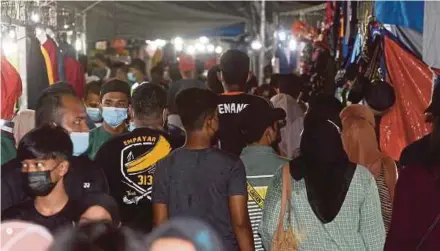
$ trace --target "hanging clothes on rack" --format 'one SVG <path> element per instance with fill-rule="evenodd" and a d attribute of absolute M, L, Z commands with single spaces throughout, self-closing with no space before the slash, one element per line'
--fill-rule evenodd
<path fill-rule="evenodd" d="M 64 56 L 64 65 L 66 81 L 72 85 L 78 97 L 82 98 L 86 84 L 84 71 L 82 65 L 76 60 L 75 59 L 68 56 Z"/>
<path fill-rule="evenodd" d="M 50 65 L 51 65 L 50 69 L 52 73 L 52 77 L 53 81 L 51 83 L 50 79 L 52 78 L 49 78 L 49 84 L 51 85 L 54 83 L 59 81 L 58 72 L 57 52 L 57 47 L 54 41 L 48 36 L 47 35 L 47 39 L 42 45 L 47 52 L 50 58 Z"/>
<path fill-rule="evenodd" d="M 49 84 L 52 85 L 54 83 L 54 79 L 52 66 L 51 61 L 49 54 L 46 49 L 42 46 L 41 47 L 41 51 L 43 55 L 45 61 Z"/>
<path fill-rule="evenodd" d="M 27 77 L 28 109 L 35 109 L 36 104 L 38 100 L 40 94 L 43 90 L 49 86 L 49 82 L 46 64 L 39 42 L 35 35 L 30 34 L 28 40 L 28 48 L 26 57 L 27 65 L 26 64 L 27 72 Z"/>
<path fill-rule="evenodd" d="M 13 117 L 15 104 L 21 95 L 22 91 L 22 83 L 19 75 L 15 68 L 8 61 L 2 54 L 1 57 L 1 83 L 0 81 L 1 89 L 1 111 L 0 128 L 1 138 L 0 136 L 1 144 L 1 157 L 0 155 L 1 165 L 16 157 L 15 143 L 13 135 L 13 124 L 11 121 Z"/>

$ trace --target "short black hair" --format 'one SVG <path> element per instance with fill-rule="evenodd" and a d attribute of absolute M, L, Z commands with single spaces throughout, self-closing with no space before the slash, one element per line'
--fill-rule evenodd
<path fill-rule="evenodd" d="M 125 94 L 127 97 L 130 103 L 131 89 L 130 85 L 126 82 L 122 80 L 116 79 L 111 79 L 109 80 L 101 86 L 100 93 L 100 94 L 101 101 L 104 95 L 110 92 L 119 92 Z"/>
<path fill-rule="evenodd" d="M 268 84 L 264 84 L 256 88 L 253 94 L 257 96 L 259 96 L 269 100 L 274 96 L 277 94 L 275 89 L 271 86 Z"/>
<path fill-rule="evenodd" d="M 102 81 L 98 80 L 99 81 L 93 81 L 87 84 L 85 88 L 84 94 L 84 98 L 87 98 L 89 94 L 94 94 L 100 96 L 100 92 L 102 84 Z"/>
<path fill-rule="evenodd" d="M 121 227 L 119 228 L 113 224 L 108 222 L 91 222 L 74 228 L 70 227 L 58 232 L 53 243 L 49 249 L 49 251 L 91 251 L 102 250 L 125 251 L 138 251 L 145 250 L 145 244 L 141 235 L 126 227 Z"/>
<path fill-rule="evenodd" d="M 303 88 L 303 81 L 300 76 L 299 76 L 295 74 L 278 74 L 276 77 L 276 88 L 279 88 L 279 92 L 282 93 L 287 94 L 291 96 L 295 99 L 297 99 L 300 93 Z"/>
<path fill-rule="evenodd" d="M 157 84 L 149 83 L 145 83 L 137 87 L 134 92 L 131 99 L 132 107 L 134 111 L 134 115 L 137 119 L 141 120 L 145 120 L 159 117 L 163 114 L 163 110 L 166 108 L 167 100 L 167 94 L 163 87 Z"/>
<path fill-rule="evenodd" d="M 215 92 L 213 93 L 219 94 L 224 93 L 224 89 L 222 83 L 218 78 L 218 75 L 217 75 L 220 71 L 220 67 L 219 65 L 215 65 L 209 69 L 207 76 L 207 84 L 211 91 Z"/>
<path fill-rule="evenodd" d="M 209 90 L 196 88 L 189 88 L 179 92 L 176 98 L 177 112 L 181 119 L 184 126 L 187 131 L 193 131 L 198 130 L 202 128 L 204 123 L 207 116 L 213 116 L 217 110 L 217 106 L 219 102 L 216 94 Z"/>
<path fill-rule="evenodd" d="M 247 54 L 241 51 L 237 50 L 227 50 L 222 56 L 220 60 L 220 66 L 224 82 L 229 86 L 232 85 L 238 85 L 243 89 L 247 80 L 250 68 L 250 60 Z"/>
<path fill-rule="evenodd" d="M 17 156 L 20 161 L 28 159 L 51 159 L 62 158 L 68 160 L 72 156 L 73 150 L 73 145 L 69 135 L 63 127 L 47 124 L 43 125 L 43 126 L 35 128 L 26 134 L 21 140 L 18 145 L 17 152 Z M 50 140 L 47 138 L 50 137 Z"/>
<path fill-rule="evenodd" d="M 62 121 L 63 99 L 65 97 L 73 97 L 78 99 L 74 92 L 63 84 L 57 87 L 52 86 L 44 90 L 42 94 L 39 98 L 36 105 L 35 114 L 35 126 L 38 127 L 44 124 L 49 123 L 54 123 L 60 125 Z"/>
<path fill-rule="evenodd" d="M 145 70 L 146 72 L 146 66 L 145 62 L 142 59 L 136 58 L 135 59 L 134 58 L 129 66 L 129 68 L 133 68 L 139 71 L 143 74 L 145 75 L 146 74 Z"/>
<path fill-rule="evenodd" d="M 120 70 L 125 73 L 128 73 L 128 66 L 123 62 L 115 62 L 114 64 L 113 62 L 111 69 L 111 73 L 110 77 L 114 78 L 115 76 L 116 78 L 117 71 Z"/>

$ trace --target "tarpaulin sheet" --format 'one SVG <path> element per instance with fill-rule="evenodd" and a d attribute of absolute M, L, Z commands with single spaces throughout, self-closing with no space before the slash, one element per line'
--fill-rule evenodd
<path fill-rule="evenodd" d="M 440 2 L 431 1 L 427 1 L 425 4 L 424 22 L 423 43 L 423 59 L 425 63 L 431 67 L 436 68 L 440 68 L 440 6 Z"/>
<path fill-rule="evenodd" d="M 424 20 L 424 1 L 375 1 L 375 13 L 377 20 L 384 24 L 389 24 L 400 25 L 405 27 L 412 28 L 420 32 L 424 31 L 423 30 Z"/>
<path fill-rule="evenodd" d="M 427 65 L 422 62 L 409 52 L 402 48 L 398 43 L 385 35 L 384 40 L 385 59 L 387 70 L 387 80 L 393 87 L 396 93 L 396 103 L 382 118 L 380 126 L 380 142 L 382 151 L 396 160 L 398 160 L 404 147 L 425 135 L 429 132 L 429 125 L 424 122 L 424 111 L 427 107 L 430 101 L 432 89 L 432 74 Z"/>

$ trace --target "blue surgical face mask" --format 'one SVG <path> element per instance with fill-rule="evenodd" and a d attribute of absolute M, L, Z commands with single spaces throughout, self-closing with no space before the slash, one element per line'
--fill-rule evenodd
<path fill-rule="evenodd" d="M 85 153 L 89 146 L 89 132 L 71 132 L 70 135 L 71 140 L 73 144 L 73 155 L 75 156 L 79 156 Z"/>
<path fill-rule="evenodd" d="M 109 125 L 114 128 L 115 128 L 121 125 L 128 117 L 128 109 L 126 108 L 107 107 L 103 107 L 102 112 L 102 116 L 104 121 Z"/>
<path fill-rule="evenodd" d="M 100 109 L 98 108 L 87 107 L 87 109 L 86 107 L 87 113 L 90 118 L 93 122 L 100 122 L 102 119 L 102 117 Z"/>
<path fill-rule="evenodd" d="M 127 72 L 127 77 L 130 82 L 135 83 L 137 82 L 135 75 L 131 72 L 129 72 L 128 74 Z"/>

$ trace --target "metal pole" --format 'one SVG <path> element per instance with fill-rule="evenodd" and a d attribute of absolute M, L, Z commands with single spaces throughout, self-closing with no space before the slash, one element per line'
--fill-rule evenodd
<path fill-rule="evenodd" d="M 87 14 L 88 13 L 84 12 L 82 14 L 82 47 L 83 47 L 82 49 L 84 54 L 87 55 L 87 36 L 86 38 L 87 30 L 87 24 L 86 26 L 87 20 Z"/>
<path fill-rule="evenodd" d="M 265 84 L 264 83 L 264 65 L 266 45 L 265 42 L 265 35 L 266 15 L 266 5 L 265 0 L 261 0 L 261 13 L 260 32 L 260 41 L 262 45 L 262 48 L 260 49 L 259 60 L 259 76 L 258 80 L 259 85 Z"/>

